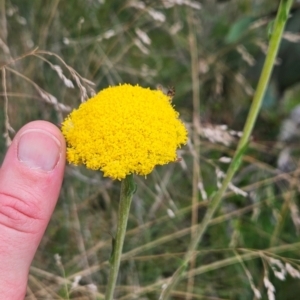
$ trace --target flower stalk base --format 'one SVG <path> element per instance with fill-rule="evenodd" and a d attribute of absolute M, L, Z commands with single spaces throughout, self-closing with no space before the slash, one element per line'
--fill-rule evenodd
<path fill-rule="evenodd" d="M 133 195 L 136 189 L 136 186 L 133 179 L 133 174 L 125 176 L 127 177 L 123 181 L 122 179 L 121 188 L 120 201 L 119 205 L 118 218 L 117 231 L 115 240 L 112 251 L 112 255 L 110 261 L 110 271 L 106 293 L 105 300 L 112 300 L 113 298 L 115 288 L 118 275 L 123 246 L 125 237 L 130 208 Z"/>

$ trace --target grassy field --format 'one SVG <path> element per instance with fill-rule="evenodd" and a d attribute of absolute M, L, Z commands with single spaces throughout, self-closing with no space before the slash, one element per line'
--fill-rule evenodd
<path fill-rule="evenodd" d="M 148 177 L 134 176 L 138 187 L 133 199 L 116 292 L 116 299 L 158 299 L 164 285 L 181 263 L 190 242 L 195 236 L 195 228 L 205 214 L 208 203 L 219 189 L 237 145 L 249 109 L 261 68 L 261 62 L 268 43 L 268 31 L 278 5 L 273 0 L 255 1 L 248 0 L 214 1 L 124 1 L 86 0 L 62 1 L 0 0 L 1 104 L 1 130 L 0 149 L 2 158 L 15 132 L 29 121 L 40 119 L 59 125 L 71 110 L 103 88 L 121 83 L 137 84 L 154 89 L 160 84 L 166 89 L 175 87 L 174 104 L 189 131 L 189 143 L 178 151 L 180 162 L 158 167 Z M 293 300 L 299 293 L 300 226 L 299 203 L 299 162 L 285 173 L 278 168 L 277 160 L 286 143 L 278 141 L 281 124 L 299 101 L 299 87 L 283 83 L 279 70 L 273 77 L 243 161 L 223 199 L 182 279 L 172 293 L 172 299 L 207 299 L 211 300 L 240 299 L 272 299 Z M 115 232 L 121 182 L 106 178 L 98 171 L 67 165 L 59 202 L 31 267 L 26 299 L 103 299 L 107 282 L 112 243 Z M 299 40 L 291 42 L 284 40 L 280 53 L 289 46 L 299 47 Z M 292 32 L 296 26 L 291 20 L 289 25 Z"/>

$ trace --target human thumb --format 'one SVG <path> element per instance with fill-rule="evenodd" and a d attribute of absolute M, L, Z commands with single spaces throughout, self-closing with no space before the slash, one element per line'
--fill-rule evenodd
<path fill-rule="evenodd" d="M 65 141 L 59 130 L 53 124 L 43 121 L 34 121 L 24 126 L 16 135 L 8 150 L 0 170 L 0 291 L 1 299 L 17 300 L 25 298 L 29 268 L 35 253 L 49 221 L 59 196 L 65 165 Z"/>

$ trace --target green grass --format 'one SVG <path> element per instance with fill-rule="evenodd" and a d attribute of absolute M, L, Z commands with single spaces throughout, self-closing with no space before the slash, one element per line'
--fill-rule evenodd
<path fill-rule="evenodd" d="M 218 161 L 222 157 L 233 157 L 239 139 L 228 132 L 232 129 L 242 131 L 251 101 L 255 80 L 248 74 L 249 66 L 236 49 L 242 44 L 257 62 L 261 53 L 258 42 L 268 44 L 267 23 L 255 29 L 238 25 L 238 20 L 252 16 L 258 22 L 262 16 L 275 9 L 274 1 L 263 1 L 255 6 L 248 1 L 203 4 L 201 10 L 178 4 L 166 9 L 159 1 L 146 2 L 144 9 L 130 6 L 129 2 L 105 1 L 49 1 L 4 1 L 6 14 L 1 14 L 1 24 L 6 24 L 8 34 L 0 36 L 6 46 L 0 46 L 1 66 L 5 68 L 5 90 L 2 82 L 0 95 L 7 108 L 7 113 L 2 109 L 0 113 L 1 132 L 15 136 L 9 125 L 16 131 L 27 122 L 38 119 L 47 120 L 59 125 L 69 108 L 77 107 L 86 90 L 88 95 L 107 86 L 125 82 L 153 88 L 160 84 L 166 87 L 175 86 L 176 94 L 173 102 L 190 131 L 191 142 L 178 153 L 183 161 L 158 168 L 146 178 L 136 177 L 138 189 L 133 199 L 116 292 L 116 299 L 158 299 L 163 286 L 180 265 L 194 235 L 191 228 L 202 221 L 208 204 L 218 189 L 216 170 L 228 171 L 228 164 Z M 263 110 L 258 119 L 248 151 L 232 182 L 240 189 L 248 193 L 246 197 L 235 193 L 230 189 L 224 194 L 221 206 L 209 224 L 201 242 L 195 251 L 195 258 L 172 293 L 172 299 L 254 299 L 251 278 L 256 289 L 260 291 L 263 299 L 269 299 L 263 281 L 265 274 L 276 288 L 275 299 L 292 300 L 299 292 L 299 280 L 289 275 L 282 281 L 275 277 L 270 258 L 274 258 L 298 268 L 300 239 L 298 235 L 299 175 L 297 170 L 289 174 L 279 173 L 276 168 L 276 160 L 280 149 L 276 141 L 283 112 L 298 103 L 293 99 L 284 103 L 274 102 L 272 108 Z M 33 262 L 29 277 L 27 299 L 102 299 L 107 283 L 112 242 L 115 233 L 120 187 L 120 183 L 103 177 L 100 172 L 91 171 L 81 167 L 67 166 L 59 202 Z M 221 142 L 212 142 L 203 136 L 203 129 L 212 127 L 222 136 Z M 75 88 L 69 89 L 52 65 L 59 65 L 67 79 L 72 80 Z M 138 28 L 149 35 L 152 44 L 144 43 L 136 33 Z M 3 137 L 0 141 L 0 151 L 3 158 L 6 148 L 6 141 Z M 156 11 L 165 15 L 165 22 L 154 20 Z M 202 132 L 192 130 L 198 117 L 201 123 Z M 62 106 L 52 103 L 45 92 L 55 97 Z M 82 277 L 75 289 L 71 288 L 77 276 Z M 226 123 L 230 129 L 224 130 L 215 126 Z M 55 253 L 61 257 L 61 264 L 56 264 Z M 234 42 L 228 42 L 228 35 L 234 35 Z M 199 179 L 203 184 L 203 190 L 199 189 Z M 84 78 L 96 84 L 91 85 Z"/>

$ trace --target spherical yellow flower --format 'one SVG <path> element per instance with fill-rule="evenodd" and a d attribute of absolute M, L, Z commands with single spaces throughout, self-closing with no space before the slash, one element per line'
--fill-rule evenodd
<path fill-rule="evenodd" d="M 115 179 L 124 179 L 126 175 L 135 173 L 141 175 L 148 175 L 156 165 L 161 165 L 176 161 L 176 149 L 187 142 L 187 131 L 183 124 L 178 118 L 179 114 L 173 108 L 170 97 L 159 90 L 152 90 L 127 84 L 117 86 L 106 88 L 71 112 L 62 124 L 62 130 L 67 142 L 67 160 L 74 165 L 85 164 L 87 168 L 103 171 L 105 176 Z"/>

